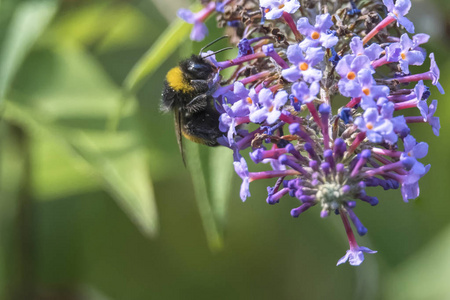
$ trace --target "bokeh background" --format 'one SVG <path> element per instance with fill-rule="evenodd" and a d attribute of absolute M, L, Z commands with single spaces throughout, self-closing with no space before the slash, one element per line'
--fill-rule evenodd
<path fill-rule="evenodd" d="M 343 227 L 337 217 L 321 219 L 316 208 L 294 220 L 288 213 L 296 203 L 288 199 L 273 207 L 265 204 L 267 182 L 251 183 L 252 196 L 243 204 L 239 198 L 240 180 L 231 168 L 231 153 L 225 149 L 208 149 L 187 143 L 191 161 L 185 169 L 178 152 L 172 116 L 159 112 L 159 100 L 165 74 L 181 58 L 197 52 L 201 46 L 223 33 L 209 20 L 210 36 L 202 43 L 192 43 L 186 39 L 191 27 L 176 21 L 176 9 L 191 5 L 187 1 L 141 0 L 0 0 L 0 299 L 91 299 L 95 300 L 198 299 L 450 299 L 450 200 L 448 187 L 450 183 L 449 133 L 450 99 L 432 87 L 432 99 L 439 99 L 438 115 L 441 119 L 441 137 L 435 137 L 428 126 L 414 125 L 413 132 L 417 140 L 429 142 L 430 148 L 424 163 L 431 163 L 432 169 L 421 181 L 421 196 L 410 204 L 403 203 L 399 191 L 376 191 L 380 204 L 375 207 L 360 205 L 358 215 L 369 230 L 367 237 L 357 238 L 360 244 L 379 251 L 376 255 L 366 255 L 366 261 L 359 267 L 335 264 L 348 248 Z M 441 83 L 450 93 L 450 2 L 445 0 L 416 1 L 408 17 L 415 22 L 416 31 L 431 34 L 431 41 L 424 47 L 435 54 L 441 70 Z M 428 60 L 422 69 L 428 69 Z"/>

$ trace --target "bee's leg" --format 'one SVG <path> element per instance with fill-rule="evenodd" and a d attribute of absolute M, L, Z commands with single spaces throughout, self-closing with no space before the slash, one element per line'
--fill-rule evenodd
<path fill-rule="evenodd" d="M 207 107 L 208 103 L 208 96 L 205 94 L 200 94 L 202 95 L 197 96 L 188 103 L 187 103 L 185 107 L 188 112 L 193 113 L 198 112 L 203 110 Z"/>

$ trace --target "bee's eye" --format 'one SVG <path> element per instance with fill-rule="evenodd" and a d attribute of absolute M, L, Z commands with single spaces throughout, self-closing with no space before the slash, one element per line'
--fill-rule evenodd
<path fill-rule="evenodd" d="M 210 66 L 205 64 L 194 63 L 190 63 L 188 67 L 188 71 L 191 73 L 194 78 L 203 79 L 205 79 L 210 75 L 211 71 L 212 71 Z"/>
<path fill-rule="evenodd" d="M 195 72 L 208 72 L 209 68 L 210 70 L 209 66 L 202 64 L 193 64 L 188 68 Z"/>

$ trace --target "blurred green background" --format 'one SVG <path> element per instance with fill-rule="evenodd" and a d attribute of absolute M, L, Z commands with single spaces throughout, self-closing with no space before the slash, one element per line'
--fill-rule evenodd
<path fill-rule="evenodd" d="M 421 181 L 421 197 L 408 204 L 403 203 L 399 191 L 372 191 L 381 200 L 377 207 L 361 206 L 356 211 L 369 231 L 367 237 L 357 238 L 360 244 L 380 252 L 368 256 L 360 267 L 334 266 L 348 248 L 343 227 L 337 217 L 321 219 L 316 208 L 294 220 L 288 213 L 297 203 L 288 198 L 275 206 L 265 204 L 267 182 L 251 183 L 251 197 L 243 204 L 239 198 L 240 179 L 233 173 L 230 152 L 225 149 L 208 149 L 187 143 L 191 163 L 185 168 L 178 152 L 171 115 L 162 114 L 158 107 L 165 74 L 181 58 L 197 52 L 202 45 L 223 33 L 209 20 L 210 35 L 204 42 L 193 44 L 186 39 L 191 26 L 176 21 L 176 9 L 190 6 L 187 1 L 139 0 L 0 0 L 0 299 L 112 299 L 116 300 L 169 299 L 450 299 L 450 201 L 445 187 L 450 181 L 449 134 L 450 102 L 432 87 L 432 99 L 438 98 L 442 129 L 440 138 L 433 136 L 430 126 L 412 125 L 416 140 L 429 142 L 430 150 L 424 162 L 433 164 L 431 170 Z M 441 70 L 441 83 L 450 93 L 450 20 L 450 1 L 431 1 L 414 1 L 409 17 L 416 23 L 416 31 L 429 33 L 432 40 L 424 47 L 435 54 Z M 428 60 L 422 69 L 429 69 Z"/>

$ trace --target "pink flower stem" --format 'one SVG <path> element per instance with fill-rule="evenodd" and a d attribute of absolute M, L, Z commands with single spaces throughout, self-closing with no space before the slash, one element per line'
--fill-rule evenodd
<path fill-rule="evenodd" d="M 270 75 L 270 71 L 265 71 L 258 73 L 245 78 L 238 81 L 245 85 L 252 82 L 257 81 L 266 77 Z M 220 87 L 216 92 L 217 93 L 220 95 L 222 95 L 226 93 L 228 91 L 233 89 L 234 88 L 234 84 L 230 84 L 230 85 Z"/>
<path fill-rule="evenodd" d="M 302 119 L 298 117 L 290 115 L 289 115 L 282 113 L 280 116 L 280 120 L 286 123 L 291 124 L 296 123 L 300 124 L 302 123 Z"/>
<path fill-rule="evenodd" d="M 300 175 L 301 174 L 297 171 L 292 169 L 289 169 L 285 170 L 276 170 L 272 171 L 254 172 L 250 172 L 249 175 L 249 181 L 251 182 L 255 180 L 263 179 L 267 179 L 279 177 Z"/>
<path fill-rule="evenodd" d="M 364 46 L 371 38 L 372 38 L 377 34 L 383 29 L 393 22 L 396 19 L 392 16 L 388 15 L 386 18 L 379 23 L 364 37 L 362 41 Z"/>
<path fill-rule="evenodd" d="M 268 86 L 273 80 L 269 79 L 267 80 L 266 80 L 262 82 L 258 85 L 255 88 L 255 92 L 258 93 L 264 88 Z"/>
<path fill-rule="evenodd" d="M 373 156 L 376 159 L 380 162 L 384 164 L 384 165 L 388 165 L 392 163 L 393 162 L 387 159 L 388 158 L 383 157 L 376 153 L 374 153 Z M 396 169 L 395 172 L 399 174 L 406 174 L 406 171 L 403 169 Z M 384 177 L 387 174 L 383 174 Z"/>
<path fill-rule="evenodd" d="M 394 105 L 394 109 L 397 111 L 398 110 L 410 108 L 416 107 L 419 100 L 415 99 L 417 100 L 410 100 L 403 102 L 399 103 L 395 103 Z"/>
<path fill-rule="evenodd" d="M 285 21 L 290 28 L 294 34 L 297 41 L 298 42 L 302 41 L 303 37 L 302 36 L 298 30 L 294 21 L 291 15 L 285 11 L 284 11 L 282 16 Z"/>
<path fill-rule="evenodd" d="M 239 81 L 245 85 L 252 82 L 262 79 L 270 75 L 270 71 L 265 71 L 258 73 L 245 78 Z"/>
<path fill-rule="evenodd" d="M 352 144 L 348 150 L 348 154 L 352 154 L 357 148 L 360 144 L 365 138 L 366 136 L 366 132 L 360 132 L 356 137 Z"/>
<path fill-rule="evenodd" d="M 378 154 L 392 157 L 397 158 L 401 156 L 402 152 L 398 151 L 384 149 L 378 148 L 372 148 L 372 152 Z"/>
<path fill-rule="evenodd" d="M 306 105 L 310 112 L 314 120 L 322 130 L 323 127 L 322 122 L 318 113 L 315 107 L 313 101 L 306 103 Z"/>
<path fill-rule="evenodd" d="M 275 149 L 268 150 L 263 152 L 263 159 L 270 158 L 274 159 L 278 159 L 280 155 L 287 153 L 287 152 L 286 148 L 273 148 Z"/>
<path fill-rule="evenodd" d="M 249 116 L 245 116 L 247 117 L 239 117 L 235 118 L 236 124 L 236 126 L 246 123 L 250 123 L 250 121 Z"/>
<path fill-rule="evenodd" d="M 426 122 L 422 116 L 407 116 L 406 118 L 405 116 L 406 123 L 424 123 Z"/>
<path fill-rule="evenodd" d="M 328 123 L 328 119 L 327 117 L 325 121 L 323 117 L 322 119 L 322 131 L 324 147 L 325 150 L 330 149 L 330 141 Z"/>
<path fill-rule="evenodd" d="M 360 103 L 361 99 L 361 97 L 355 97 L 357 98 L 353 98 L 347 103 L 346 107 L 348 108 L 352 108 L 358 104 Z"/>
<path fill-rule="evenodd" d="M 358 244 L 357 243 L 354 235 L 349 222 L 347 218 L 346 213 L 343 209 L 339 209 L 339 213 L 343 222 L 349 242 L 350 250 L 358 248 Z"/>
<path fill-rule="evenodd" d="M 391 163 L 386 165 L 366 171 L 365 174 L 367 177 L 371 177 L 377 175 L 382 175 L 387 172 L 391 171 L 395 171 L 399 169 L 403 169 L 404 168 L 402 160 L 397 162 Z"/>
<path fill-rule="evenodd" d="M 217 66 L 221 69 L 225 69 L 229 67 L 241 64 L 241 63 L 249 61 L 255 59 L 261 58 L 266 56 L 264 52 L 259 52 L 251 54 L 250 54 L 226 61 L 220 62 L 217 63 Z"/>
<path fill-rule="evenodd" d="M 280 56 L 276 51 L 272 51 L 268 53 L 268 57 L 269 56 L 274 59 L 277 64 L 284 69 L 288 69 L 289 67 L 289 66 Z"/>
<path fill-rule="evenodd" d="M 241 150 L 246 148 L 250 146 L 252 141 L 256 135 L 256 134 L 261 133 L 264 131 L 263 129 L 259 128 L 254 131 L 250 133 L 244 137 L 236 143 L 238 149 Z"/>
<path fill-rule="evenodd" d="M 209 2 L 203 9 L 196 13 L 196 19 L 201 22 L 203 22 L 211 13 L 215 11 L 216 5 L 217 4 L 213 1 L 211 2 Z"/>
<path fill-rule="evenodd" d="M 387 61 L 387 57 L 385 56 L 381 58 L 372 62 L 371 66 L 375 69 L 383 65 L 390 63 L 391 62 Z"/>
<path fill-rule="evenodd" d="M 395 81 L 400 83 L 417 82 L 421 80 L 433 80 L 433 77 L 431 71 L 423 73 L 417 74 L 402 77 L 390 79 L 387 81 Z"/>
<path fill-rule="evenodd" d="M 390 95 L 387 97 L 389 101 L 396 102 L 401 102 L 410 100 L 415 99 L 417 98 L 415 94 L 414 93 L 411 93 L 407 94 Z"/>
<path fill-rule="evenodd" d="M 355 177 L 358 173 L 361 168 L 366 164 L 367 160 L 368 159 L 364 158 L 361 156 L 357 162 L 351 173 L 351 177 Z"/>

